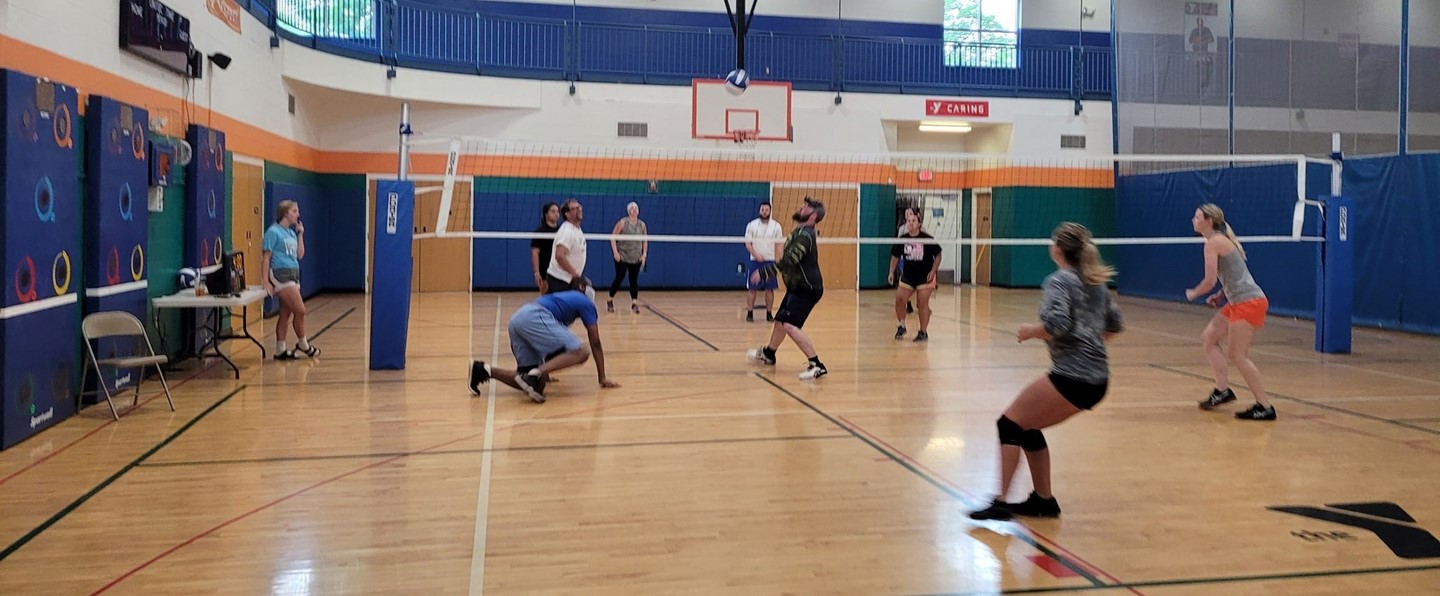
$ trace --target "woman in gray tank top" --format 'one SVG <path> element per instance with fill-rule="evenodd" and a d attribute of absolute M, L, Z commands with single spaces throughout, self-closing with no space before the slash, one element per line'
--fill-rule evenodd
<path fill-rule="evenodd" d="M 607 312 L 614 312 L 613 300 L 620 287 L 622 279 L 628 276 L 632 312 L 639 314 L 638 297 L 638 275 L 648 256 L 648 241 L 644 239 L 648 232 L 646 224 L 638 218 L 639 208 L 635 202 L 630 202 L 627 206 L 627 217 L 620 219 L 613 228 L 612 235 L 636 236 L 638 240 L 611 240 L 612 249 L 615 265 L 615 276 L 612 282 L 607 303 Z"/>
<path fill-rule="evenodd" d="M 1115 271 L 1104 264 L 1087 228 L 1068 221 L 1055 229 L 1049 253 L 1058 269 L 1044 280 L 1038 322 L 1022 325 L 1017 332 L 1017 341 L 1045 340 L 1053 363 L 1049 373 L 1026 386 L 995 423 L 1000 444 L 1001 475 L 998 495 L 988 507 L 971 513 L 972 520 L 1009 520 L 1015 516 L 1038 517 L 1059 517 L 1061 510 L 1051 491 L 1051 462 L 1048 442 L 1041 430 L 1057 425 L 1077 414 L 1094 408 L 1108 392 L 1109 371 L 1106 340 L 1123 330 L 1123 319 L 1110 296 L 1107 285 Z M 1023 452 L 1035 490 L 1022 502 L 1005 501 Z"/>
<path fill-rule="evenodd" d="M 1216 384 L 1209 397 L 1199 403 L 1201 409 L 1209 410 L 1237 399 L 1228 382 L 1228 363 L 1234 363 L 1256 399 L 1256 404 L 1234 415 L 1241 420 L 1276 420 L 1276 412 L 1264 389 L 1261 374 L 1247 353 L 1257 329 L 1263 327 L 1269 301 L 1249 272 L 1244 250 L 1220 207 L 1213 204 L 1204 204 L 1195 211 L 1192 221 L 1194 231 L 1205 237 L 1204 260 L 1204 277 L 1200 284 L 1186 291 L 1186 299 L 1192 301 L 1210 293 L 1218 281 L 1222 290 L 1208 296 L 1205 301 L 1212 306 L 1223 306 L 1202 333 L 1201 340 L 1211 365 Z M 1229 337 L 1228 351 L 1220 345 Z"/>

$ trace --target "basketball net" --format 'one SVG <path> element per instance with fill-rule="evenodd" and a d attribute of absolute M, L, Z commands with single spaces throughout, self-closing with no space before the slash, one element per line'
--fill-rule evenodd
<path fill-rule="evenodd" d="M 758 144 L 758 130 L 733 130 L 731 134 L 733 141 L 739 148 L 752 149 Z"/>

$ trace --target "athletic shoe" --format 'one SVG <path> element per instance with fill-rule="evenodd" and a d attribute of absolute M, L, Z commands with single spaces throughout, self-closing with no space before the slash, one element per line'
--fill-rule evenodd
<path fill-rule="evenodd" d="M 636 304 L 632 303 L 631 309 L 633 314 L 640 314 L 640 307 Z"/>
<path fill-rule="evenodd" d="M 801 372 L 798 377 L 802 380 L 812 380 L 817 379 L 828 374 L 828 371 L 823 364 L 815 362 L 809 362 L 806 370 Z"/>
<path fill-rule="evenodd" d="M 607 312 L 612 313 L 616 312 L 615 311 L 614 307 L 613 300 L 607 300 Z"/>
<path fill-rule="evenodd" d="M 1013 519 L 1013 514 L 1010 505 L 997 498 L 990 505 L 983 509 L 969 513 L 970 518 L 976 520 L 992 520 L 1007 521 Z"/>
<path fill-rule="evenodd" d="M 907 328 L 903 325 L 897 325 L 896 331 L 894 337 L 895 340 L 899 340 L 903 339 L 907 332 Z"/>
<path fill-rule="evenodd" d="M 907 314 L 913 314 L 914 310 L 913 303 L 909 302 L 907 302 L 906 306 L 906 310 Z"/>
<path fill-rule="evenodd" d="M 1210 410 L 1229 402 L 1237 400 L 1232 388 L 1221 391 L 1215 388 L 1207 399 L 1199 402 L 1199 408 L 1206 410 Z"/>
<path fill-rule="evenodd" d="M 927 342 L 929 337 L 927 331 L 919 331 L 913 340 L 915 342 Z"/>
<path fill-rule="evenodd" d="M 745 321 L 748 322 L 754 322 L 754 316 L 753 311 L 747 311 L 745 315 Z"/>
<path fill-rule="evenodd" d="M 469 387 L 472 393 L 477 396 L 481 394 L 480 386 L 485 383 L 491 378 L 489 366 L 482 361 L 473 361 L 470 369 L 469 382 Z"/>
<path fill-rule="evenodd" d="M 274 356 L 274 360 L 282 361 L 294 360 L 298 358 L 293 350 L 286 350 L 288 351 L 277 352 Z"/>
<path fill-rule="evenodd" d="M 766 316 L 766 321 L 768 322 L 772 322 L 775 320 L 773 314 L 769 311 L 767 311 Z"/>
<path fill-rule="evenodd" d="M 774 352 L 768 350 L 768 347 L 752 349 L 747 352 L 747 357 L 750 361 L 767 365 L 776 365 L 776 360 Z"/>
<path fill-rule="evenodd" d="M 516 382 L 529 397 L 536 403 L 543 403 L 547 400 L 544 392 L 546 381 L 543 376 L 536 374 L 534 370 L 522 375 L 516 376 Z"/>
<path fill-rule="evenodd" d="M 311 344 L 308 349 L 297 349 L 308 357 L 313 359 L 317 357 L 320 353 L 320 349 L 312 344 Z"/>
<path fill-rule="evenodd" d="M 1061 510 L 1056 499 L 1052 497 L 1048 499 L 1040 497 L 1033 491 L 1025 502 L 1007 505 L 1013 515 L 1030 517 L 1055 518 L 1060 516 Z"/>
<path fill-rule="evenodd" d="M 1277 416 L 1276 410 L 1271 406 L 1269 407 L 1256 403 L 1249 409 L 1236 413 L 1235 418 L 1243 420 L 1268 421 L 1272 421 L 1276 420 Z"/>

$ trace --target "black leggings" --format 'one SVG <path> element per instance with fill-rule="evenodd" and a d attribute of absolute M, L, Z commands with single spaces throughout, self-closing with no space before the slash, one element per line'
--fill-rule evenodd
<path fill-rule="evenodd" d="M 615 276 L 610 288 L 609 297 L 613 298 L 619 290 L 623 278 L 628 276 L 630 297 L 633 301 L 638 299 L 638 277 L 641 265 L 640 263 L 626 263 L 622 261 L 615 261 Z"/>

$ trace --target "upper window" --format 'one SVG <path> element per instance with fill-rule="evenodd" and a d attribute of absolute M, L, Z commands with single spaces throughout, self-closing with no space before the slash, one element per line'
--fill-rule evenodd
<path fill-rule="evenodd" d="M 944 63 L 948 66 L 1015 68 L 1018 63 L 1018 44 L 1019 0 L 944 0 Z"/>
<path fill-rule="evenodd" d="M 375 0 L 276 0 L 276 14 L 279 24 L 293 32 L 317 37 L 347 39 L 374 39 L 376 35 L 376 22 Z"/>

